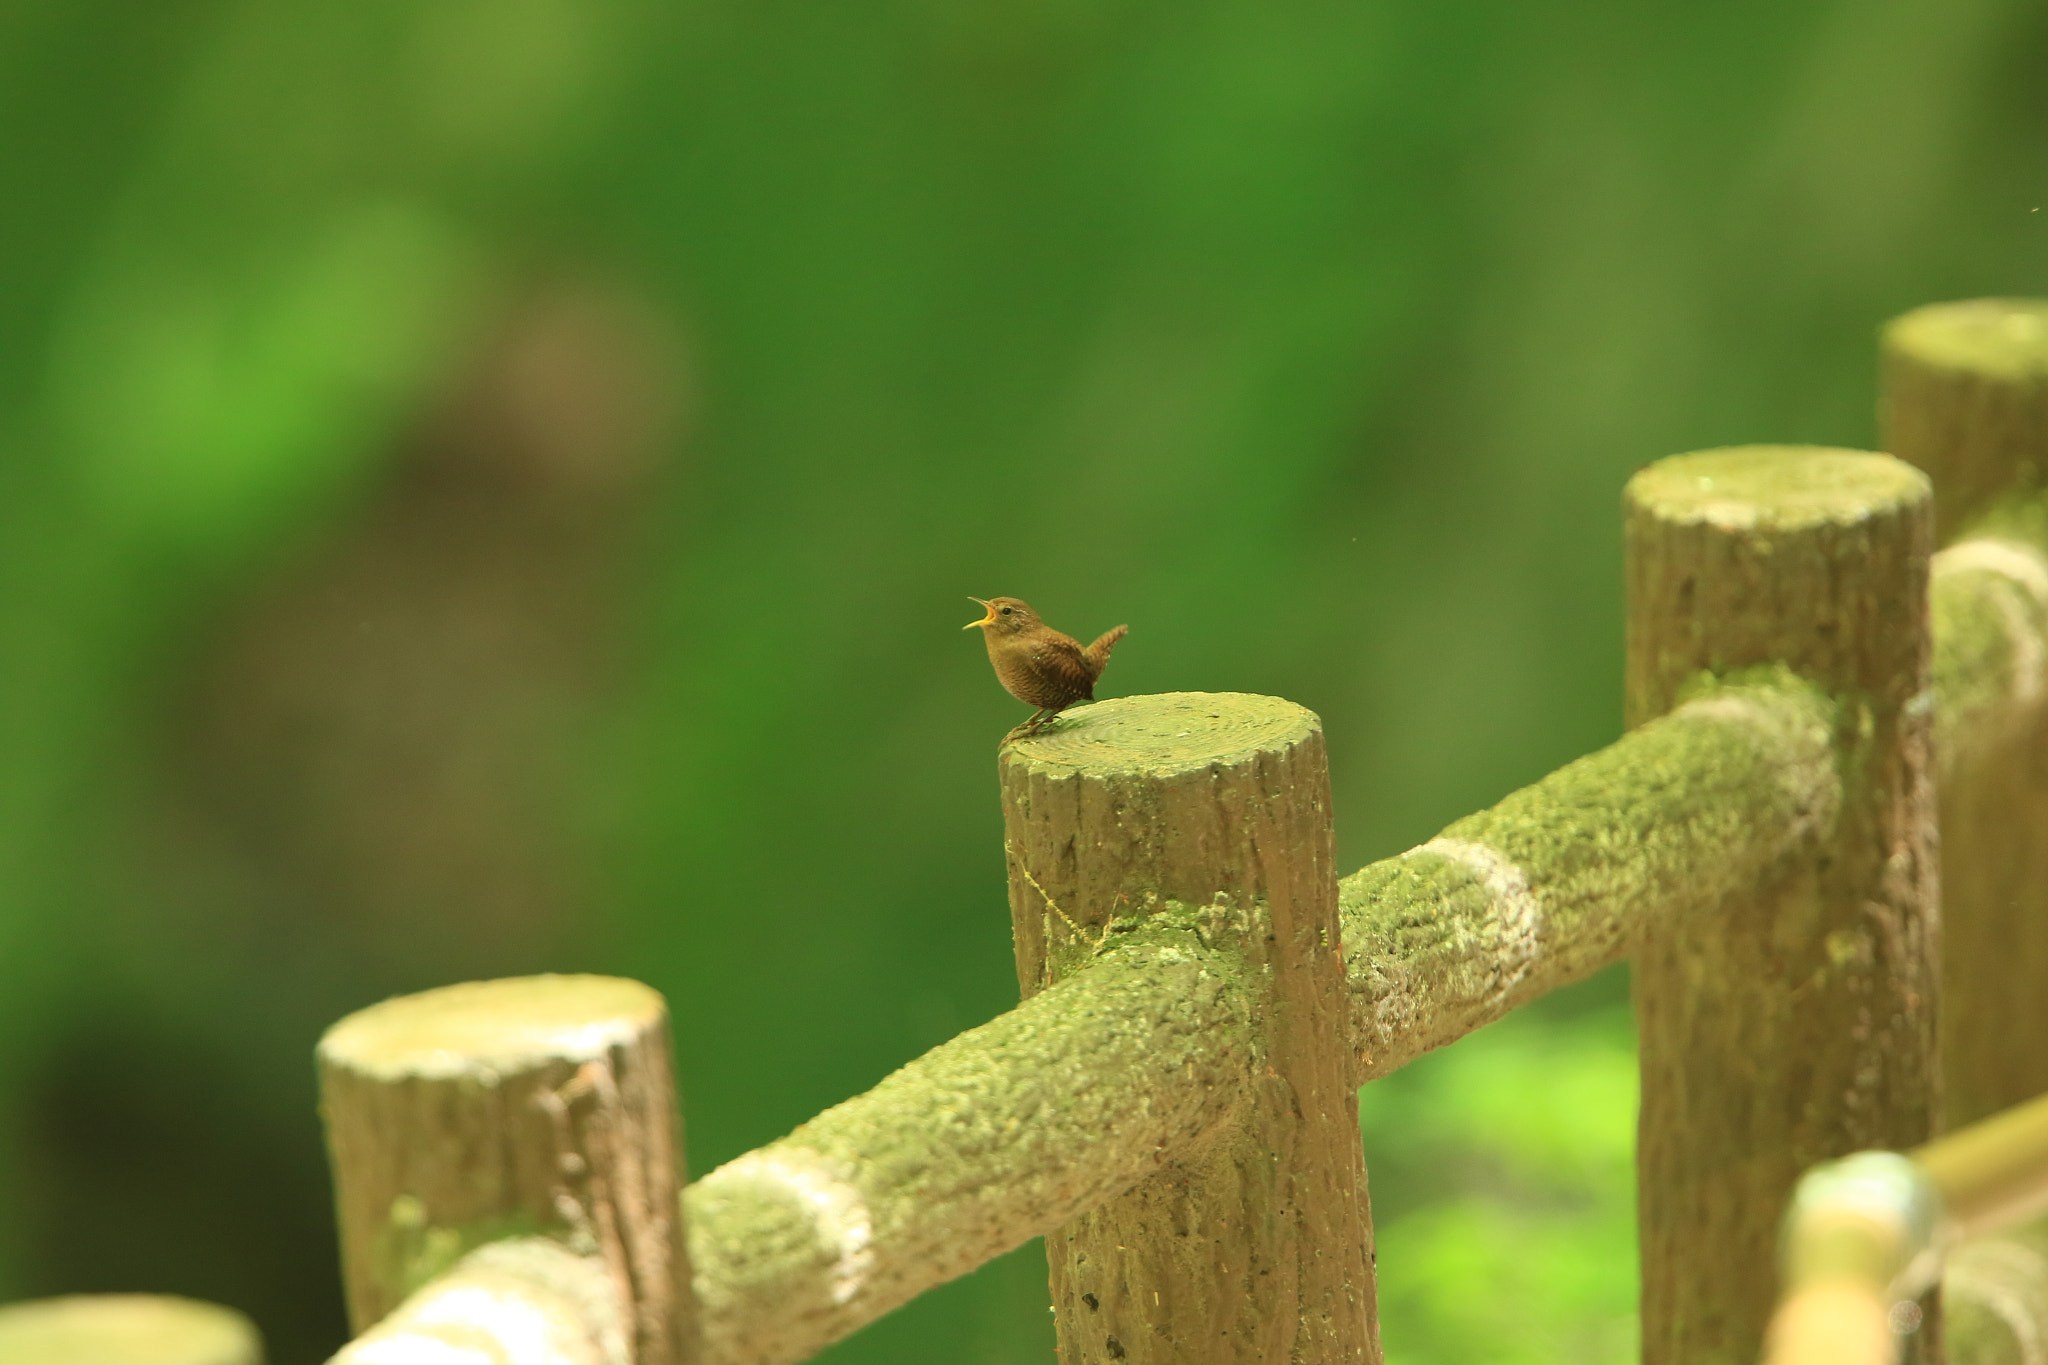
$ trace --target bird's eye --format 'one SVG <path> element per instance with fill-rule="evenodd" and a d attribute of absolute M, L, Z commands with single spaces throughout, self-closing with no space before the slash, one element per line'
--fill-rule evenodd
<path fill-rule="evenodd" d="M 1000 609 L 1000 614 L 1006 616 L 1012 614 L 1012 608 L 1006 606 Z"/>

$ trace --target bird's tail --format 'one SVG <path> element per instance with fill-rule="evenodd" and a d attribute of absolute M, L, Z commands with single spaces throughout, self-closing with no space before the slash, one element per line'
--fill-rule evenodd
<path fill-rule="evenodd" d="M 1091 680 L 1101 674 L 1115 645 L 1128 633 L 1128 624 L 1120 624 L 1100 636 L 1085 648 L 1084 652 L 1090 671 Z"/>

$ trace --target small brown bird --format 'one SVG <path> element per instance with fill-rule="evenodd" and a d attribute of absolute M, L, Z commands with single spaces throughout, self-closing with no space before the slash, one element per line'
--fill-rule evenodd
<path fill-rule="evenodd" d="M 1024 601 L 1006 596 L 985 600 L 969 597 L 984 607 L 987 615 L 962 629 L 982 628 L 990 658 L 1000 683 L 1017 699 L 1040 710 L 1019 728 L 1028 736 L 1063 709 L 1079 701 L 1093 701 L 1093 684 L 1101 674 L 1116 643 L 1127 634 L 1128 625 L 1117 625 L 1084 648 L 1078 641 L 1046 625 Z"/>

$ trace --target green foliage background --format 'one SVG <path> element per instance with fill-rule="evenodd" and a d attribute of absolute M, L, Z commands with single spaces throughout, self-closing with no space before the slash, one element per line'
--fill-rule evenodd
<path fill-rule="evenodd" d="M 961 626 L 967 593 L 1022 595 L 1076 634 L 1132 623 L 1104 687 L 1276 692 L 1326 717 L 1346 866 L 1393 853 L 1618 732 L 1618 488 L 1658 454 L 1750 440 L 1869 444 L 1873 329 L 1928 300 L 2048 289 L 2048 7 L 2025 0 L 1732 0 L 1718 4 L 1487 0 L 863 0 L 0 0 L 0 1295 L 161 1288 L 234 1303 L 257 1315 L 284 1365 L 321 1358 L 342 1334 L 308 1054 L 326 1023 L 382 995 L 492 972 L 598 968 L 647 979 L 674 1002 L 693 1170 L 760 1144 L 1014 1000 L 990 746 L 1019 715 Z M 264 795 L 185 784 L 238 713 L 195 731 L 181 706 L 238 618 L 375 517 L 417 432 L 527 280 L 562 273 L 606 279 L 675 336 L 693 396 L 625 527 L 607 601 L 619 666 L 576 704 L 506 729 L 552 773 L 533 819 L 574 852 L 545 934 L 501 934 L 487 894 L 423 899 L 374 933 L 323 877 L 274 871 Z M 1622 1358 L 1631 1352 L 1630 1031 L 1618 977 L 1489 1031 L 1365 1092 L 1389 1353 L 1395 1362 Z M 1042 1264 L 1030 1248 L 876 1326 L 828 1359 L 1047 1360 Z M 253 850 L 182 861 L 147 829 L 203 806 Z"/>

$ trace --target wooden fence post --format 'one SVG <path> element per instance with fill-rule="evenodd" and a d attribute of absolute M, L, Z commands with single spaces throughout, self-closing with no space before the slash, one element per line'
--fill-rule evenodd
<path fill-rule="evenodd" d="M 1804 1167 L 1863 1148 L 1907 1148 L 1929 1137 L 1938 1099 L 1934 1031 L 1938 935 L 1929 744 L 1927 588 L 1931 527 L 1928 481 L 1904 463 L 1871 453 L 1796 447 L 1744 447 L 1672 457 L 1639 472 L 1627 487 L 1627 722 L 1634 727 L 1670 710 L 1699 676 L 1782 662 L 1837 698 L 1836 741 L 1845 783 L 1834 831 L 1816 859 L 1795 861 L 1769 891 L 1654 931 L 1633 967 L 1643 1077 L 1638 1150 L 1643 1350 L 1645 1365 L 1752 1365 L 1775 1297 L 1775 1236 L 1791 1190 Z"/>
<path fill-rule="evenodd" d="M 2048 1011 L 2040 1007 L 2048 971 L 2048 708 L 2041 705 L 2048 662 L 2048 559 L 2042 556 L 2043 511 L 2015 505 L 2014 499 L 2048 490 L 2048 301 L 1993 300 L 1933 305 L 1906 314 L 1889 324 L 1883 337 L 1883 438 L 1888 450 L 1927 472 L 1933 480 L 1939 531 L 1945 544 L 1966 533 L 1985 537 L 1936 556 L 1936 613 L 1947 607 L 1943 581 L 1952 575 L 1984 574 L 1999 643 L 2012 655 L 2006 707 L 2016 723 L 1995 727 L 1991 742 L 1940 754 L 1944 940 L 1942 1045 L 1947 1122 L 1961 1126 L 2048 1090 Z M 1977 634 L 1954 629 L 1943 633 L 1965 643 Z"/>
<path fill-rule="evenodd" d="M 482 1243 L 528 1234 L 547 1235 L 602 1264 L 627 1324 L 633 1365 L 689 1365 L 696 1357 L 695 1323 L 679 1213 L 680 1139 L 664 1001 L 637 982 L 598 976 L 542 976 L 456 985 L 383 1002 L 334 1024 L 318 1045 L 323 1099 L 336 1185 L 345 1285 L 354 1330 L 364 1332 L 426 1283 Z"/>
<path fill-rule="evenodd" d="M 261 1338 L 245 1316 L 227 1307 L 173 1296 L 142 1294 L 69 1295 L 0 1306 L 0 1360 L 12 1365 L 262 1365 Z"/>
<path fill-rule="evenodd" d="M 1182 693 L 1124 698 L 1074 709 L 1033 737 L 1009 741 L 1000 754 L 1007 851 L 1020 983 L 1027 997 L 1113 948 L 1119 932 L 1157 914 L 1188 920 L 1208 944 L 1237 952 L 1254 1010 L 1251 1075 L 1233 1116 L 1204 1151 L 1162 1163 L 1157 1173 L 1046 1238 L 1063 1365 L 1126 1360 L 1141 1365 L 1360 1362 L 1379 1361 L 1367 1198 L 1349 1055 L 1325 749 L 1319 720 L 1304 708 L 1266 696 Z"/>

